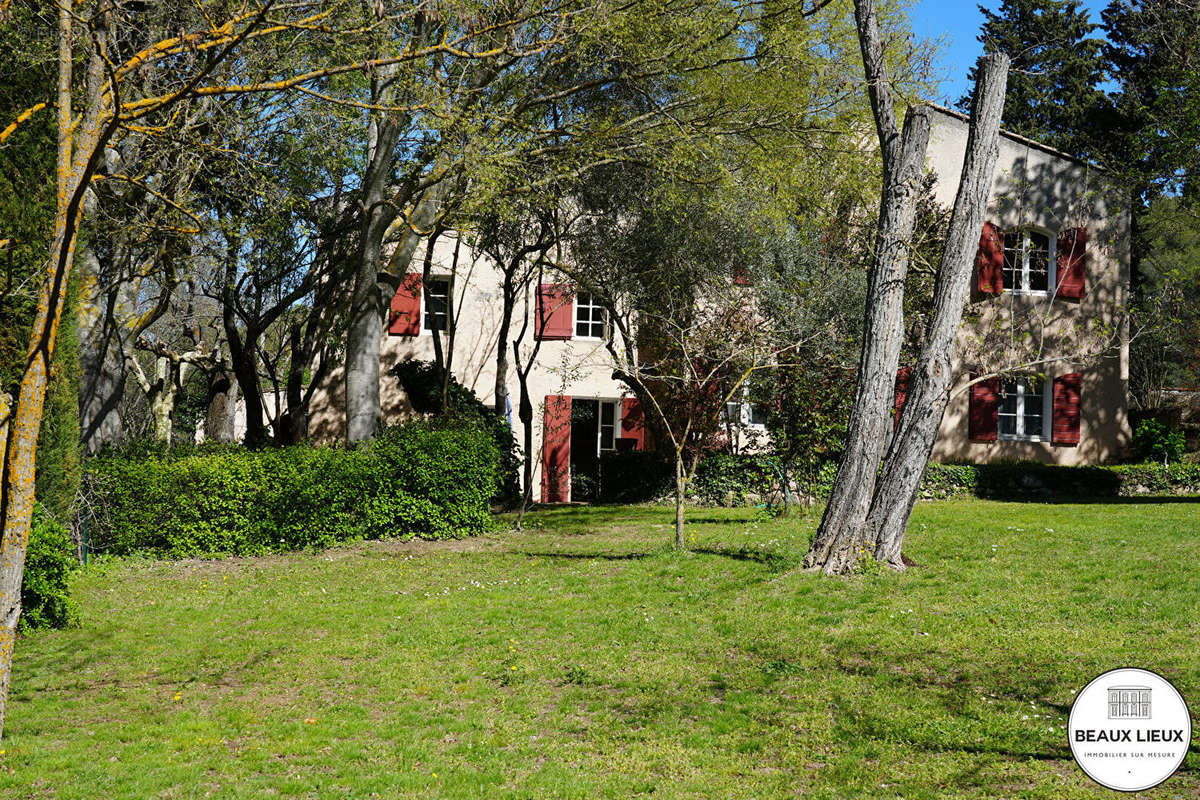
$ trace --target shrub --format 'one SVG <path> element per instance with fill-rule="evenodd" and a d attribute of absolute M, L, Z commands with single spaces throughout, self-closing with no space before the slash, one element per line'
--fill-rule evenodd
<path fill-rule="evenodd" d="M 478 533 L 490 527 L 489 502 L 495 487 L 498 453 L 489 433 L 474 425 L 437 426 L 421 421 L 384 429 L 376 440 L 353 449 L 304 445 L 253 452 L 236 446 L 184 449 L 178 454 L 138 445 L 129 452 L 98 456 L 88 464 L 87 479 L 98 510 L 92 536 L 93 549 L 119 554 L 141 551 L 174 557 L 214 554 L 247 555 L 309 547 L 321 547 L 346 539 L 394 536 L 431 539 L 452 538 Z"/>
<path fill-rule="evenodd" d="M 35 508 L 23 575 L 21 594 L 22 612 L 19 623 L 22 630 L 66 627 L 76 619 L 76 608 L 69 595 L 69 577 L 77 567 L 74 546 L 65 528 L 39 506 Z"/>
<path fill-rule="evenodd" d="M 747 495 L 765 495 L 780 484 L 778 468 L 772 457 L 761 454 L 743 454 L 715 453 L 704 459 L 697 468 L 691 491 L 702 503 L 713 505 L 744 505 L 747 501 Z"/>
<path fill-rule="evenodd" d="M 1186 438 L 1182 432 L 1155 419 L 1145 419 L 1138 425 L 1133 437 L 1133 449 L 1144 460 L 1167 464 L 1180 461 L 1184 455 L 1186 444 Z"/>
<path fill-rule="evenodd" d="M 443 372 L 432 362 L 408 359 L 396 364 L 388 373 L 400 383 L 415 411 L 422 414 L 434 415 L 445 421 L 480 426 L 492 436 L 499 453 L 499 461 L 496 475 L 497 485 L 495 498 L 500 501 L 513 501 L 521 496 L 518 475 L 521 465 L 521 455 L 507 417 L 483 404 L 471 389 L 464 386 L 451 375 L 448 384 L 446 408 L 443 408 L 442 395 Z"/>

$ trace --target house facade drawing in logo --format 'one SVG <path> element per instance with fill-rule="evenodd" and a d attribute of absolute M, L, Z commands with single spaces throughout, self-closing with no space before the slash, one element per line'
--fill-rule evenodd
<path fill-rule="evenodd" d="M 1108 687 L 1108 719 L 1151 719 L 1151 688 L 1146 686 L 1121 685 Z"/>

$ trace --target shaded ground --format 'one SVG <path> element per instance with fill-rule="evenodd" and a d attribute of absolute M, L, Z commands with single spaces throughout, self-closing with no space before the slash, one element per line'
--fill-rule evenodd
<path fill-rule="evenodd" d="M 88 569 L 76 583 L 85 621 L 79 629 L 33 635 L 20 641 L 0 779 L 0 797 L 62 798 L 129 797 L 802 797 L 1112 797 L 1084 777 L 1069 758 L 1063 727 L 1073 692 L 1106 668 L 1132 664 L 1162 671 L 1200 708 L 1200 535 L 1200 504 L 1061 505 L 956 501 L 919 506 L 905 548 L 923 567 L 904 574 L 830 580 L 795 571 L 815 520 L 766 520 L 749 511 L 695 510 L 688 528 L 691 555 L 669 551 L 671 508 L 562 508 L 533 514 L 528 531 L 446 543 L 363 543 L 320 553 L 210 562 L 117 562 Z M 1147 797 L 1200 797 L 1200 754 L 1193 750 L 1183 771 Z"/>

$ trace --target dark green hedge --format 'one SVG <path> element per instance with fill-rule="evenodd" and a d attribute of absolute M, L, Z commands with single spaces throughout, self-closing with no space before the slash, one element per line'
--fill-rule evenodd
<path fill-rule="evenodd" d="M 966 465 L 929 464 L 922 487 L 922 497 L 939 498 L 970 495 L 998 499 L 1027 499 L 1067 497 L 1124 497 L 1142 495 L 1177 495 L 1200 494 L 1200 464 L 1176 463 L 1167 466 L 1151 463 L 1105 466 L 1066 467 L 1025 462 L 1008 464 Z"/>
<path fill-rule="evenodd" d="M 21 595 L 22 611 L 19 624 L 22 629 L 62 628 L 72 623 L 76 615 L 76 609 L 69 596 L 69 577 L 78 565 L 74 546 L 65 528 L 39 506 L 35 507 L 29 544 L 24 568 Z"/>
<path fill-rule="evenodd" d="M 453 538 L 482 532 L 491 525 L 489 501 L 494 492 L 499 455 L 489 432 L 477 426 L 440 427 L 418 422 L 383 430 L 377 440 L 354 449 L 302 446 L 254 451 L 228 446 L 167 453 L 148 448 L 95 457 L 87 466 L 86 478 L 98 515 L 91 534 L 92 549 L 117 554 L 141 551 L 171 557 L 219 554 L 246 555 L 308 547 L 322 547 L 343 539 L 392 537 L 434 539 Z"/>
<path fill-rule="evenodd" d="M 1188 463 L 1064 467 L 1031 462 L 991 464 L 929 464 L 920 493 L 926 499 L 972 496 L 996 499 L 1038 499 L 1200 494 L 1200 464 Z M 742 505 L 760 502 L 780 486 L 772 456 L 765 454 L 718 454 L 708 456 L 700 465 L 689 489 L 690 498 L 707 505 Z M 665 499 L 673 492 L 671 465 L 650 453 L 616 453 L 602 458 L 602 498 L 607 502 L 634 502 Z M 793 495 L 825 496 L 829 493 L 836 471 L 831 463 L 817 484 L 791 487 Z"/>

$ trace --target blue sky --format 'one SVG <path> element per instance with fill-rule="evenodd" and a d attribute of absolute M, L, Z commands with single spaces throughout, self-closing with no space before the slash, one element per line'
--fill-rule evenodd
<path fill-rule="evenodd" d="M 920 37 L 943 40 L 937 74 L 942 78 L 940 89 L 934 100 L 951 106 L 967 91 L 967 72 L 981 53 L 981 44 L 976 40 L 983 18 L 978 9 L 979 0 L 915 0 L 910 11 L 915 34 Z M 1091 13 L 1092 21 L 1098 23 L 1101 9 L 1107 5 L 1107 0 L 1084 0 L 1083 4 Z M 993 10 L 999 7 L 1001 0 L 983 0 L 983 5 Z"/>

